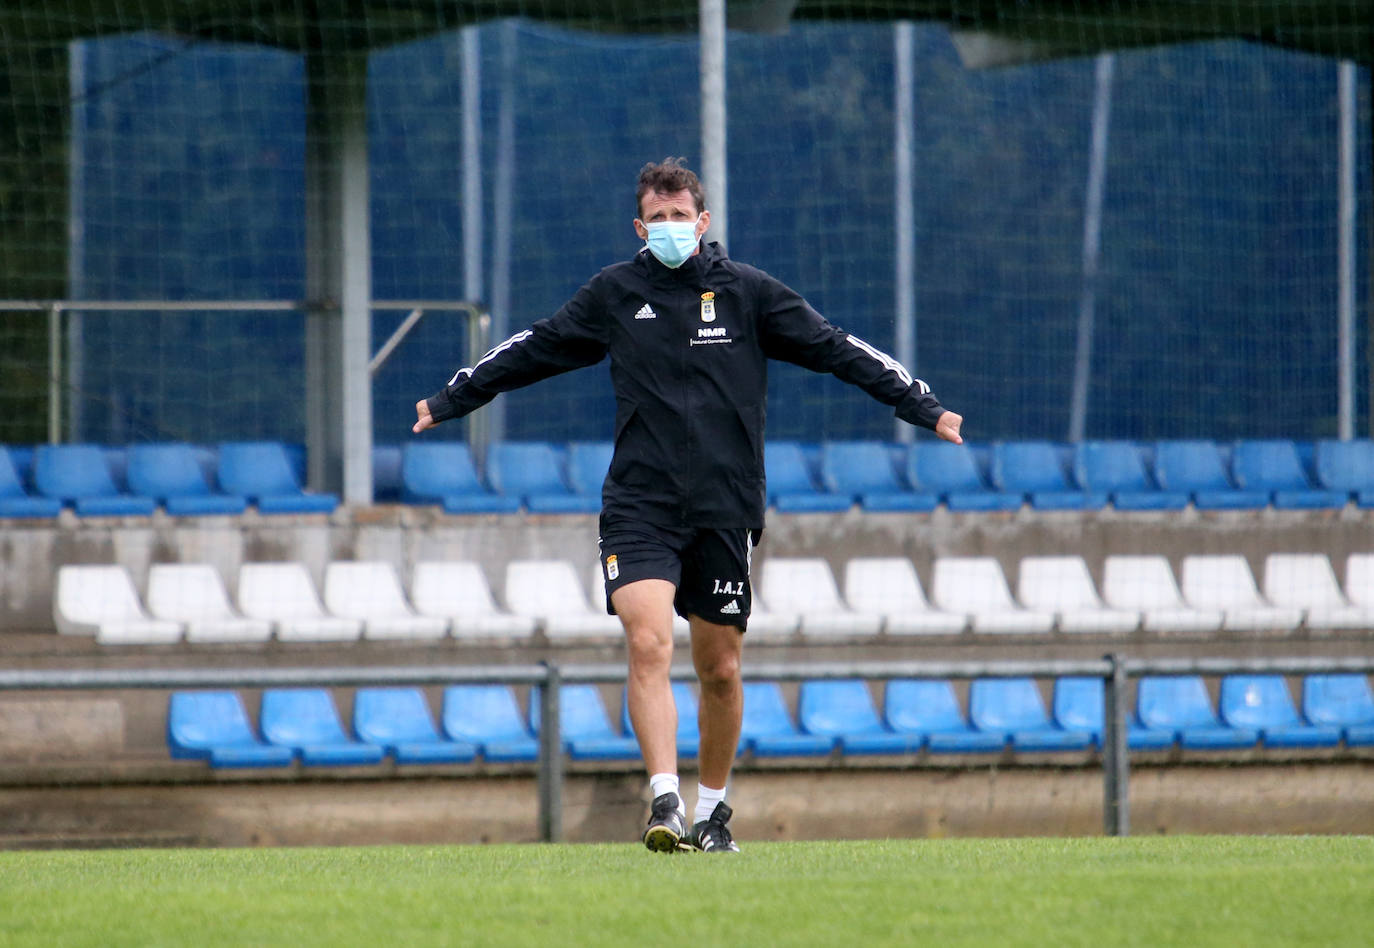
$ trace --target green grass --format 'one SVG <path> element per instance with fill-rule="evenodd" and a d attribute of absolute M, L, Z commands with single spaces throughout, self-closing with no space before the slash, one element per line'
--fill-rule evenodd
<path fill-rule="evenodd" d="M 0 853 L 0 946 L 230 945 L 362 945 L 389 948 L 416 945 L 813 945 L 1368 945 L 1374 943 L 1374 837 L 1169 837 L 1157 838 L 747 843 L 739 856 L 656 856 L 635 845 L 77 851 Z"/>

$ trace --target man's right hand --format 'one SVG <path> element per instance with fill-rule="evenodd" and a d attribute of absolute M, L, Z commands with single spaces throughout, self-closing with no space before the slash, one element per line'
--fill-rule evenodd
<path fill-rule="evenodd" d="M 433 427 L 436 423 L 432 417 L 426 400 L 421 400 L 416 403 L 417 421 L 412 427 L 412 431 L 417 434 L 428 428 Z"/>

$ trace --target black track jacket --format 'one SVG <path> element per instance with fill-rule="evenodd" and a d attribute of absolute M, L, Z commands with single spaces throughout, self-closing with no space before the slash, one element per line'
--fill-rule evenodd
<path fill-rule="evenodd" d="M 604 268 L 555 314 L 497 345 L 472 367 L 462 369 L 426 403 L 435 422 L 467 415 L 502 393 L 557 374 L 597 363 L 609 353 L 616 403 L 613 459 L 603 489 L 603 513 L 668 526 L 763 528 L 765 504 L 764 437 L 768 358 L 778 359 L 837 376 L 894 408 L 897 418 L 931 429 L 944 410 L 924 382 L 914 379 L 896 360 L 826 321 L 794 291 L 759 269 L 730 260 L 718 243 L 710 243 L 676 270 L 665 267 L 644 248 L 631 260 Z"/>

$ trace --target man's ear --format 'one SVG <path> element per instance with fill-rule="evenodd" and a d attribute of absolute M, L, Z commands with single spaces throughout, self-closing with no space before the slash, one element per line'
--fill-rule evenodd
<path fill-rule="evenodd" d="M 638 218 L 634 218 L 633 225 L 636 235 L 642 240 L 647 241 L 648 235 L 647 229 L 643 222 Z"/>
<path fill-rule="evenodd" d="M 698 238 L 702 237 L 709 230 L 710 222 L 710 211 L 703 209 L 700 216 L 697 233 Z"/>

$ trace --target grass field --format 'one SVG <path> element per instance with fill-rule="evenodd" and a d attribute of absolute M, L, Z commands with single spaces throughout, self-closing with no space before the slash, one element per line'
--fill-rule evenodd
<path fill-rule="evenodd" d="M 76 851 L 0 853 L 0 944 L 5 946 L 232 945 L 625 945 L 1245 945 L 1374 945 L 1374 837 L 1159 837 L 1154 838 L 752 843 L 739 856 L 654 855 L 635 845 Z"/>

